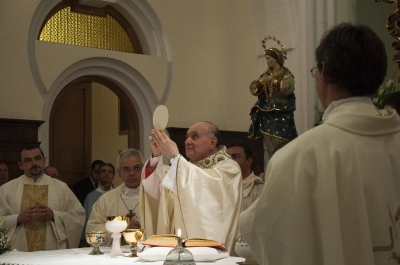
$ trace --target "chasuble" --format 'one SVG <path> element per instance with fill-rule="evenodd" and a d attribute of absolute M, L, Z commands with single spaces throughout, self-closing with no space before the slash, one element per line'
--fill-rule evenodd
<path fill-rule="evenodd" d="M 247 209 L 260 195 L 264 187 L 264 182 L 261 178 L 257 176 L 252 172 L 249 176 L 242 180 L 243 194 L 243 210 Z"/>
<path fill-rule="evenodd" d="M 16 249 L 19 251 L 28 251 L 51 250 L 79 247 L 78 246 L 85 219 L 85 212 L 78 200 L 67 185 L 63 182 L 44 174 L 35 181 L 25 175 L 10 181 L 0 187 L 0 192 L 3 196 L 5 205 L 2 204 L 0 213 L 3 217 L 3 223 L 2 227 L 7 231 L 7 236 L 12 249 Z M 26 208 L 33 206 L 38 203 L 46 205 L 53 210 L 54 216 L 54 221 L 33 221 L 17 225 L 17 218 L 19 213 Z"/>
<path fill-rule="evenodd" d="M 175 159 L 171 167 L 163 165 L 160 159 L 154 172 L 145 179 L 145 170 L 142 171 L 142 184 L 145 192 L 143 193 L 144 203 L 152 199 L 156 204 L 152 209 L 142 208 L 154 219 L 158 219 L 155 234 L 175 234 L 181 228 L 183 238 L 201 238 L 219 241 L 232 253 L 238 236 L 238 218 L 242 208 L 242 181 L 240 166 L 231 159 L 224 146 L 219 152 L 205 159 L 194 164 L 189 162 L 182 155 Z M 147 233 L 147 237 L 152 236 Z"/>
<path fill-rule="evenodd" d="M 110 246 L 112 239 L 111 237 L 112 233 L 107 230 L 105 226 L 107 221 L 107 217 L 112 216 L 128 216 L 132 211 L 132 218 L 136 220 L 140 220 L 139 194 L 132 196 L 128 198 L 123 195 L 123 187 L 127 188 L 123 182 L 121 185 L 116 188 L 105 193 L 99 198 L 93 206 L 89 219 L 86 225 L 86 232 L 95 231 L 106 231 L 108 232 L 107 236 L 106 241 L 102 246 Z M 139 190 L 139 186 L 137 189 Z"/>
<path fill-rule="evenodd" d="M 384 110 L 377 110 L 369 99 L 369 104 L 358 102 L 347 103 L 335 107 L 327 116 L 323 124 L 301 135 L 276 153 L 269 162 L 266 173 L 266 184 L 260 198 L 240 215 L 240 232 L 249 245 L 259 264 L 306 265 L 312 264 L 327 265 L 361 264 L 366 265 L 398 264 L 397 260 L 400 254 L 400 173 L 400 117 L 395 113 L 390 113 Z"/>
<path fill-rule="evenodd" d="M 89 219 L 92 209 L 92 208 L 95 203 L 106 191 L 105 191 L 100 187 L 98 187 L 87 195 L 83 204 L 84 210 L 85 208 L 86 216 L 85 223 L 81 238 L 81 240 L 86 240 L 86 225 Z M 113 189 L 113 187 L 110 188 Z"/>

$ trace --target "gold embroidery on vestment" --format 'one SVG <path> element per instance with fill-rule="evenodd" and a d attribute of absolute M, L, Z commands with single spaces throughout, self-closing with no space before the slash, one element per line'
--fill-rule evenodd
<path fill-rule="evenodd" d="M 195 163 L 193 164 L 203 169 L 206 169 L 214 167 L 218 162 L 225 160 L 231 160 L 231 158 L 225 146 L 223 146 L 217 153 Z"/>
<path fill-rule="evenodd" d="M 28 252 L 37 251 L 45 251 L 46 235 L 46 230 L 47 220 L 41 221 L 31 221 L 24 224 L 25 232 L 26 239 Z M 21 204 L 21 212 L 27 208 L 31 207 L 37 204 L 48 205 L 48 185 L 34 185 L 24 184 L 24 187 Z"/>

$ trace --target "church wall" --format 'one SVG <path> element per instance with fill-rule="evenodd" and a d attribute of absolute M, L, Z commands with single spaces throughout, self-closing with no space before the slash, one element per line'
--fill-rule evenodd
<path fill-rule="evenodd" d="M 170 127 L 189 127 L 194 121 L 207 120 L 215 122 L 223 130 L 247 131 L 249 124 L 248 114 L 255 98 L 248 93 L 248 84 L 258 72 L 257 65 L 257 58 L 254 52 L 254 35 L 246 2 L 238 0 L 206 1 L 169 1 L 151 0 L 150 3 L 159 17 L 169 43 L 173 66 L 171 88 L 165 104 L 170 112 Z M 75 55 L 68 46 L 60 48 L 65 51 L 57 55 L 56 60 L 49 54 L 54 54 L 62 45 L 49 43 L 36 43 L 36 55 L 38 73 L 33 73 L 28 58 L 28 34 L 32 17 L 40 1 L 7 0 L 0 3 L 0 37 L 2 41 L 0 45 L 0 86 L 2 93 L 0 100 L 0 109 L 1 117 L 27 119 L 46 120 L 50 109 L 43 106 L 54 94 L 47 92 L 59 76 L 63 69 L 68 67 L 65 62 L 73 63 L 84 58 L 81 46 Z M 165 84 L 166 73 L 161 71 L 164 67 L 158 68 L 151 64 L 142 64 L 144 68 L 140 70 L 152 86 L 159 100 Z M 110 55 L 109 51 L 95 51 L 91 48 L 88 54 L 94 53 L 98 56 Z M 38 88 L 34 77 L 39 74 L 45 89 Z M 153 106 L 161 103 L 150 102 Z M 161 58 L 159 65 L 165 64 Z M 148 120 L 152 117 L 142 117 Z M 45 125 L 42 130 L 48 130 Z"/>
<path fill-rule="evenodd" d="M 36 41 L 35 50 L 30 49 L 28 38 L 33 16 L 38 6 L 42 9 L 45 2 L 55 5 L 60 0 L 1 0 L 0 5 L 0 118 L 46 120 L 40 129 L 39 138 L 46 154 L 48 145 L 48 119 L 52 102 L 61 88 L 54 85 L 65 69 L 81 61 L 95 57 L 100 58 L 113 58 L 122 63 L 117 67 L 124 68 L 130 74 L 134 68 L 142 78 L 142 82 L 137 85 L 142 88 L 145 82 L 150 93 L 140 92 L 147 105 L 136 104 L 141 126 L 141 148 L 146 156 L 150 155 L 146 137 L 151 127 L 151 114 L 158 104 L 166 104 L 170 113 L 169 127 L 188 127 L 196 121 L 207 120 L 215 122 L 222 130 L 247 131 L 250 123 L 248 114 L 256 99 L 249 93 L 248 84 L 260 74 L 265 65 L 260 53 L 260 34 L 278 33 L 281 29 L 267 19 L 253 20 L 252 10 L 260 11 L 257 6 L 264 8 L 267 15 L 275 1 L 211 0 L 194 1 L 182 0 L 167 1 L 163 0 L 148 0 L 161 25 L 163 36 L 167 43 L 169 58 L 158 55 L 128 55 L 117 52 Z M 389 68 L 387 78 L 391 78 L 396 71 L 396 65 L 391 61 L 395 52 L 391 45 L 394 40 L 387 32 L 385 25 L 387 16 L 394 10 L 395 5 L 370 1 L 352 0 L 298 0 L 293 3 L 289 0 L 279 2 L 284 8 L 278 7 L 288 19 L 288 24 L 278 24 L 288 30 L 279 39 L 289 48 L 287 66 L 296 75 L 298 108 L 295 114 L 299 134 L 313 127 L 313 117 L 315 101 L 315 81 L 309 74 L 309 69 L 314 66 L 314 51 L 323 33 L 333 25 L 345 21 L 367 24 L 372 27 L 385 42 L 388 55 Z M 135 99 L 129 82 L 125 82 L 126 86 L 121 89 L 132 99 Z M 104 67 L 97 73 L 105 75 L 116 66 L 112 63 Z M 107 160 L 108 154 L 105 147 L 93 152 Z M 97 134 L 97 130 L 93 130 L 93 138 L 102 141 L 102 137 Z M 29 53 L 35 53 L 36 62 L 32 61 Z M 170 88 L 164 101 L 160 101 L 165 92 Z M 172 65 L 172 72 L 168 74 L 168 65 Z M 119 140 L 113 140 L 114 144 L 119 147 Z M 171 82 L 169 86 L 167 79 L 171 73 Z M 117 148 L 110 157 L 115 158 Z M 38 71 L 33 71 L 35 63 Z M 116 78 L 121 73 L 115 73 Z"/>
<path fill-rule="evenodd" d="M 6 0 L 0 2 L 0 89 L 1 93 L 0 100 L 0 116 L 3 118 L 8 118 L 29 119 L 38 120 L 42 119 L 41 113 L 43 104 L 43 100 L 34 83 L 27 58 L 28 45 L 27 38 L 31 18 L 39 0 L 23 1 Z"/>
<path fill-rule="evenodd" d="M 247 131 L 250 123 L 248 114 L 256 99 L 249 93 L 248 84 L 260 74 L 261 64 L 259 56 L 260 43 L 257 26 L 252 20 L 251 8 L 250 1 L 234 0 L 206 0 L 198 1 L 176 0 L 172 1 L 156 0 L 148 0 L 162 27 L 170 58 L 144 55 L 123 56 L 112 51 L 81 48 L 77 49 L 64 45 L 40 42 L 36 47 L 38 73 L 34 71 L 28 57 L 28 36 L 33 14 L 41 0 L 2 0 L 0 4 L 0 69 L 0 117 L 7 118 L 46 120 L 41 129 L 45 131 L 50 108 L 45 104 L 52 104 L 50 98 L 55 98 L 54 91 L 47 92 L 65 69 L 82 59 L 94 57 L 112 57 L 138 71 L 153 91 L 143 96 L 148 102 L 148 109 L 138 110 L 139 118 L 151 124 L 151 113 L 158 104 L 165 104 L 170 112 L 169 127 L 188 127 L 197 120 L 209 120 L 215 122 L 222 130 Z M 290 17 L 290 22 L 286 27 L 294 31 L 284 35 L 281 41 L 290 48 L 287 65 L 295 75 L 298 86 L 298 109 L 295 114 L 300 134 L 313 126 L 312 118 L 314 105 L 312 95 L 315 84 L 309 76 L 309 70 L 313 65 L 314 49 L 308 47 L 317 45 L 322 34 L 328 26 L 344 21 L 351 21 L 356 18 L 356 22 L 368 24 L 380 34 L 387 46 L 389 65 L 395 67 L 391 61 L 394 51 L 390 45 L 393 40 L 386 31 L 385 24 L 387 15 L 395 9 L 393 4 L 360 1 L 332 0 L 319 1 L 313 0 L 299 0 L 293 5 L 300 8 L 285 11 Z M 159 102 L 166 89 L 168 80 L 167 63 L 172 65 L 170 90 L 167 94 L 165 102 Z M 145 128 L 141 133 L 142 148 L 148 146 L 146 141 L 149 128 Z M 35 79 L 39 74 L 45 89 L 42 89 Z M 41 132 L 40 137 L 46 140 L 46 132 Z M 268 25 L 263 27 L 263 31 L 268 32 Z M 265 9 L 271 3 L 266 0 Z"/>
<path fill-rule="evenodd" d="M 170 93 L 165 104 L 170 112 L 170 121 L 168 126 L 177 127 L 189 127 L 194 121 L 209 120 L 214 122 L 223 130 L 247 131 L 250 123 L 248 114 L 255 101 L 249 92 L 248 85 L 258 74 L 257 58 L 254 49 L 254 33 L 246 1 L 219 0 L 190 1 L 182 0 L 173 1 L 154 0 L 149 1 L 156 11 L 168 37 L 170 44 L 173 63 L 173 76 Z"/>

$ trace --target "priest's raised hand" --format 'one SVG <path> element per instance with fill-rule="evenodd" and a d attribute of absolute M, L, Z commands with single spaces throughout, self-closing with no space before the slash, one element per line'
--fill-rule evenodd
<path fill-rule="evenodd" d="M 151 145 L 152 153 L 153 157 L 162 155 L 163 154 L 169 158 L 175 157 L 180 154 L 177 146 L 175 142 L 171 140 L 165 132 L 160 129 L 153 129 L 150 134 L 151 136 L 149 139 Z"/>

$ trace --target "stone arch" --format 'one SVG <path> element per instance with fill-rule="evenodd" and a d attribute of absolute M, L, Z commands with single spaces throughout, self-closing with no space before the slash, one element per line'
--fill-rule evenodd
<path fill-rule="evenodd" d="M 113 8 L 122 14 L 135 30 L 142 45 L 143 53 L 155 57 L 162 57 L 167 60 L 166 69 L 166 80 L 161 95 L 156 93 L 153 87 L 147 81 L 140 72 L 125 63 L 115 59 L 102 57 L 85 58 L 67 67 L 56 77 L 51 85 L 46 85 L 43 74 L 40 70 L 37 55 L 37 38 L 42 24 L 48 14 L 62 0 L 42 0 L 38 5 L 33 15 L 28 34 L 28 57 L 30 69 L 36 86 L 44 101 L 42 114 L 43 120 L 48 121 L 49 120 L 51 108 L 57 95 L 67 83 L 81 76 L 88 75 L 100 76 L 117 84 L 130 100 L 135 108 L 139 117 L 139 121 L 141 130 L 140 135 L 140 149 L 145 150 L 144 145 L 148 144 L 143 134 L 151 129 L 151 125 L 148 119 L 142 117 L 152 117 L 152 112 L 159 104 L 163 104 L 166 100 L 170 90 L 172 75 L 172 57 L 169 46 L 167 37 L 157 16 L 150 4 L 146 1 L 122 0 L 112 5 Z M 44 148 L 48 150 L 49 130 L 47 121 L 41 129 L 41 138 Z"/>
<path fill-rule="evenodd" d="M 152 90 L 150 85 L 143 76 L 130 66 L 113 59 L 107 58 L 90 58 L 76 63 L 67 68 L 53 83 L 45 99 L 43 111 L 44 120 L 48 121 L 50 117 L 51 109 L 57 96 L 65 86 L 74 80 L 86 76 L 96 76 L 107 80 L 115 84 L 120 89 L 119 96 L 125 95 L 129 100 L 136 111 L 141 132 L 139 137 L 140 149 L 145 150 L 149 149 L 144 147 L 147 139 L 143 132 L 148 132 L 152 127 L 151 119 L 145 117 L 151 117 L 153 108 L 149 102 L 155 102 L 155 95 L 148 92 Z M 47 145 L 49 136 L 42 133 L 43 137 L 43 146 Z M 48 132 L 50 124 L 46 123 L 42 125 L 44 131 Z"/>

